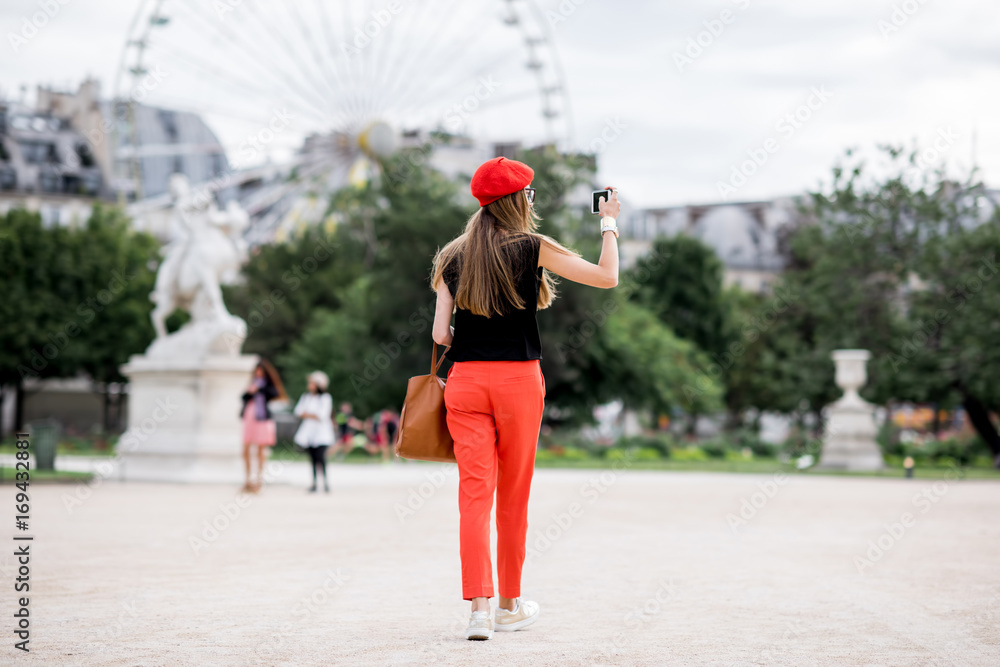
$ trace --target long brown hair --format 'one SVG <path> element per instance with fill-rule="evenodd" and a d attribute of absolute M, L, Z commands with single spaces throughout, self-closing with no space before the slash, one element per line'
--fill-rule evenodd
<path fill-rule="evenodd" d="M 277 392 L 277 400 L 287 400 L 288 397 L 276 368 L 267 360 L 261 357 L 256 368 L 261 368 L 264 372 L 266 380 L 274 387 Z"/>
<path fill-rule="evenodd" d="M 518 252 L 522 241 L 536 238 L 541 242 L 547 242 L 559 252 L 577 255 L 551 238 L 537 233 L 537 221 L 541 219 L 529 203 L 524 191 L 517 191 L 481 208 L 470 217 L 464 232 L 438 251 L 434 261 L 431 287 L 438 290 L 445 270 L 453 261 L 458 261 L 459 277 L 455 306 L 481 316 L 490 317 L 494 314 L 503 315 L 511 305 L 518 310 L 525 309 L 524 299 L 517 292 Z M 536 306 L 538 310 L 549 307 L 556 296 L 556 280 L 544 269 Z"/>

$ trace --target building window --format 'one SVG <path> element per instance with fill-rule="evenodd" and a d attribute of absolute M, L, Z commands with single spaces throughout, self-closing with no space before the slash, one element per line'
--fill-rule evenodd
<path fill-rule="evenodd" d="M 55 145 L 50 143 L 36 142 L 19 142 L 20 149 L 25 161 L 30 164 L 58 163 L 58 159 Z"/>
<path fill-rule="evenodd" d="M 178 130 L 174 113 L 168 110 L 159 110 L 159 116 L 160 122 L 165 133 L 168 143 L 177 143 L 178 139 Z"/>
<path fill-rule="evenodd" d="M 80 161 L 80 165 L 83 167 L 93 167 L 96 163 L 93 155 L 88 144 L 84 142 L 76 144 L 75 149 L 76 153 Z"/>
<path fill-rule="evenodd" d="M 0 166 L 0 189 L 7 190 L 12 190 L 16 188 L 17 184 L 17 172 L 12 166 Z"/>
<path fill-rule="evenodd" d="M 44 192 L 58 193 L 62 191 L 62 180 L 60 174 L 54 170 L 47 169 L 40 172 L 38 176 L 40 189 Z"/>

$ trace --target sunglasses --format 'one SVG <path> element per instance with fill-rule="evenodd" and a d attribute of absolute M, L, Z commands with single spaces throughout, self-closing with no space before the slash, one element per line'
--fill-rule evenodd
<path fill-rule="evenodd" d="M 528 203 L 532 204 L 534 200 L 536 190 L 533 188 L 525 188 L 524 191 L 526 195 Z"/>

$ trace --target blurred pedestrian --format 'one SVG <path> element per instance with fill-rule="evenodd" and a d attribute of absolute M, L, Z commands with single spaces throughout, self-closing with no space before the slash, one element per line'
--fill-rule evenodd
<path fill-rule="evenodd" d="M 369 453 L 375 455 L 380 453 L 384 462 L 389 462 L 391 458 L 391 449 L 395 442 L 399 421 L 399 414 L 389 408 L 376 413 L 372 419 L 371 435 L 368 448 Z"/>
<path fill-rule="evenodd" d="M 294 442 L 306 450 L 311 459 L 313 483 L 308 492 L 313 493 L 317 492 L 318 475 L 322 473 L 324 491 L 329 493 L 329 487 L 326 469 L 326 456 L 328 448 L 333 444 L 335 439 L 332 418 L 332 398 L 327 392 L 329 381 L 328 376 L 321 371 L 315 371 L 308 376 L 307 392 L 301 396 L 294 410 L 294 414 L 302 420 L 294 438 Z"/>
<path fill-rule="evenodd" d="M 397 438 L 400 420 L 400 413 L 393 409 L 388 409 L 384 411 L 385 418 L 382 423 L 384 431 L 386 435 L 386 440 L 390 447 L 394 446 Z"/>
<path fill-rule="evenodd" d="M 335 452 L 343 451 L 346 455 L 354 447 L 356 434 L 364 431 L 364 423 L 354 415 L 352 403 L 348 402 L 342 402 L 335 419 L 337 431 L 336 436 L 337 442 Z"/>
<path fill-rule="evenodd" d="M 287 400 L 287 396 L 280 378 L 275 368 L 266 359 L 261 359 L 255 368 L 250 383 L 242 397 L 243 403 L 241 414 L 243 421 L 243 451 L 246 479 L 243 491 L 254 493 L 259 491 L 263 483 L 264 467 L 269 449 L 276 444 L 276 428 L 268 403 L 276 399 Z M 252 477 L 252 458 L 258 461 L 256 481 Z M 253 455 L 256 448 L 256 457 Z"/>

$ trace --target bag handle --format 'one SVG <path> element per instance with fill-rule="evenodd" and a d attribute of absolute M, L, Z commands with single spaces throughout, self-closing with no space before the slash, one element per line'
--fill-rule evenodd
<path fill-rule="evenodd" d="M 443 363 L 445 359 L 444 355 L 450 348 L 450 346 L 446 346 L 445 350 L 440 359 L 437 358 L 437 349 L 438 345 L 436 342 L 432 341 L 431 375 L 437 375 L 440 367 Z"/>

